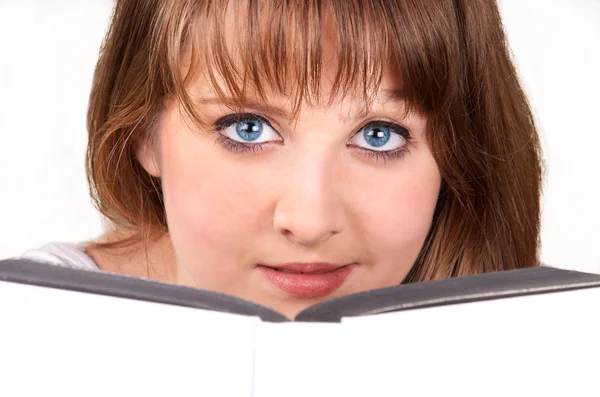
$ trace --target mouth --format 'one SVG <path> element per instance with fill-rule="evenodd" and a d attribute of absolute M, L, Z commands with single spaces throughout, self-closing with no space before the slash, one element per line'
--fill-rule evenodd
<path fill-rule="evenodd" d="M 257 268 L 266 279 L 283 291 L 300 298 L 315 298 L 327 296 L 341 287 L 354 268 L 356 264 L 341 265 L 343 266 L 324 263 L 296 263 L 274 266 L 258 265 Z"/>

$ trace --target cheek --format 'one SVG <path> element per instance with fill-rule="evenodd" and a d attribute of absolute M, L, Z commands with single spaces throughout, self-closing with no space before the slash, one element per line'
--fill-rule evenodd
<path fill-rule="evenodd" d="M 394 175 L 386 176 L 370 183 L 369 189 L 363 189 L 355 195 L 361 198 L 360 205 L 363 209 L 360 213 L 362 229 L 370 255 L 380 263 L 386 263 L 394 269 L 406 272 L 416 258 L 421 249 L 430 227 L 438 197 L 441 180 L 438 170 L 432 159 L 426 158 L 425 161 L 410 166 L 400 172 L 396 171 Z"/>
<path fill-rule="evenodd" d="M 233 161 L 224 161 L 223 154 L 214 144 L 214 138 L 209 136 L 195 136 L 190 133 L 178 138 L 164 139 L 162 150 L 162 175 L 165 204 L 171 237 L 178 253 L 196 254 L 201 252 L 204 258 L 212 252 L 216 255 L 237 255 L 245 252 L 245 243 L 251 240 L 247 236 L 258 228 L 266 210 L 263 197 L 256 192 L 261 192 L 262 178 L 254 174 L 251 178 L 241 172 L 242 168 Z"/>

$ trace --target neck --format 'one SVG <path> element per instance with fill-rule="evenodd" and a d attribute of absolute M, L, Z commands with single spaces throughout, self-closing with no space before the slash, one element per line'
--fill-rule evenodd
<path fill-rule="evenodd" d="M 190 278 L 184 270 L 178 268 L 174 253 L 168 233 L 162 233 L 146 238 L 139 238 L 136 231 L 129 229 L 122 229 L 103 235 L 86 249 L 86 253 L 91 257 L 101 270 L 136 277 L 146 278 L 166 282 L 187 285 L 193 285 Z"/>

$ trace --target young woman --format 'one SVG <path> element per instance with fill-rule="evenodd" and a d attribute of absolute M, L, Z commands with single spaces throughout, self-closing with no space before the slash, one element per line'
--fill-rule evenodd
<path fill-rule="evenodd" d="M 219 291 L 263 304 L 291 317 L 311 304 L 335 297 L 387 286 L 538 265 L 541 173 L 539 142 L 531 111 L 512 64 L 495 0 L 242 0 L 199 0 L 193 1 L 117 0 L 113 19 L 97 65 L 89 107 L 88 173 L 92 196 L 102 214 L 114 224 L 114 231 L 93 242 L 73 246 L 52 244 L 24 256 L 64 265 L 103 270 Z"/>

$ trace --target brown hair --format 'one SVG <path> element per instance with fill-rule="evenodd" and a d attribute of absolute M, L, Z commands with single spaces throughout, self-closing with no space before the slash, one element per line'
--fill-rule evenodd
<path fill-rule="evenodd" d="M 539 141 L 531 111 L 510 58 L 496 0 L 249 0 L 229 2 L 225 0 L 117 0 L 113 18 L 95 72 L 88 116 L 89 142 L 87 154 L 87 170 L 92 196 L 100 212 L 119 227 L 134 227 L 142 237 L 151 231 L 167 231 L 160 182 L 146 173 L 135 157 L 135 143 L 147 139 L 166 99 L 177 98 L 194 121 L 202 122 L 184 87 L 198 64 L 217 94 L 236 106 L 243 106 L 247 91 L 261 95 L 265 86 L 290 96 L 296 106 L 319 98 L 323 54 L 321 37 L 327 16 L 332 18 L 335 34 L 337 70 L 332 97 L 342 97 L 351 91 L 363 94 L 366 102 L 379 85 L 385 63 L 397 66 L 408 105 L 428 116 L 428 141 L 442 176 L 442 187 L 430 232 L 416 262 L 405 281 L 414 282 L 538 265 L 540 198 L 542 175 Z M 239 28 L 233 38 L 224 31 L 225 19 L 234 14 Z"/>

